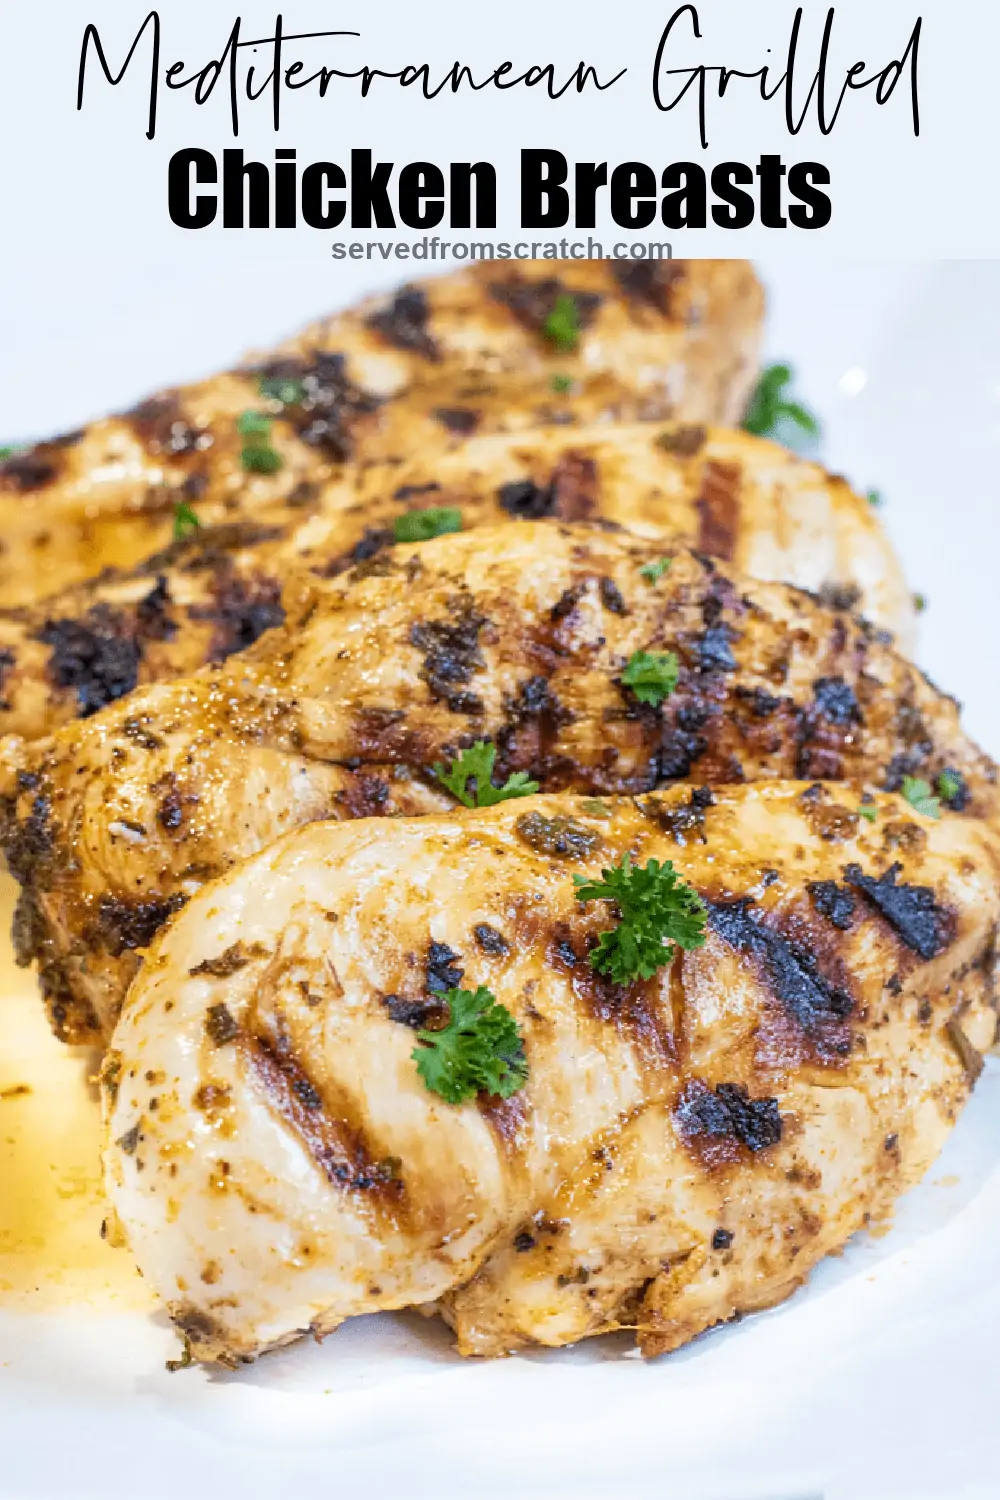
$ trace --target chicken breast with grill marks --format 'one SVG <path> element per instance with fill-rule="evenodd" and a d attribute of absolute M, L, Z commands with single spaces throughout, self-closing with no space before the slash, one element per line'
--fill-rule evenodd
<path fill-rule="evenodd" d="M 732 422 L 742 417 L 756 371 L 763 313 L 761 290 L 750 267 L 742 261 L 632 262 L 565 262 L 556 273 L 548 262 L 486 263 L 403 289 L 318 324 L 234 372 L 152 397 L 131 411 L 15 455 L 0 467 L 0 605 L 24 604 L 111 567 L 128 567 L 169 542 L 177 500 L 190 502 L 206 524 L 245 519 L 282 498 L 300 497 L 337 474 L 345 460 L 399 459 L 460 441 L 473 430 L 505 430 L 548 422 L 639 419 Z M 580 336 L 572 349 L 561 347 L 544 330 L 560 297 L 573 297 Z M 273 420 L 265 439 L 241 432 L 239 418 L 251 410 Z M 572 382 L 569 392 L 552 389 L 555 373 Z"/>
<path fill-rule="evenodd" d="M 869 504 L 840 479 L 777 446 L 735 430 L 673 424 L 539 430 L 471 439 L 451 453 L 420 455 L 402 465 L 352 466 L 309 505 L 287 502 L 259 513 L 254 521 L 201 530 L 131 571 L 104 576 L 32 607 L 0 614 L 0 732 L 35 738 L 76 717 L 87 716 L 146 682 L 169 679 L 245 648 L 281 620 L 280 585 L 291 569 L 306 566 L 329 575 L 391 547 L 400 518 L 430 508 L 459 509 L 462 529 L 513 519 L 607 520 L 646 536 L 666 535 L 686 541 L 758 578 L 787 581 L 816 591 L 834 606 L 856 611 L 893 632 L 904 651 L 913 643 L 913 605 L 891 547 Z"/>
<path fill-rule="evenodd" d="M 827 807 L 819 790 L 814 813 L 817 832 L 831 843 L 853 836 L 862 787 L 898 788 L 908 773 L 935 779 L 947 768 L 947 805 L 968 815 L 996 816 L 996 767 L 963 735 L 956 707 L 866 626 L 781 585 L 751 583 L 700 554 L 674 548 L 670 569 L 656 577 L 663 545 L 579 523 L 525 522 L 397 548 L 333 580 L 304 575 L 287 593 L 288 623 L 219 667 L 143 690 L 31 748 L 8 740 L 0 760 L 0 842 L 22 890 L 14 936 L 22 963 L 36 959 L 56 1031 L 69 1040 L 106 1039 L 143 950 L 163 922 L 203 883 L 301 820 L 427 811 L 448 803 L 432 768 L 481 738 L 495 742 L 498 776 L 525 770 L 546 789 L 636 794 L 684 778 L 712 784 L 794 776 L 854 783 L 848 807 Z M 675 653 L 678 684 L 660 703 L 642 702 L 622 676 L 636 652 Z M 876 829 L 888 856 L 915 833 L 891 820 Z"/>
<path fill-rule="evenodd" d="M 847 792 L 840 814 L 853 831 L 833 843 L 818 829 L 807 784 L 720 788 L 712 801 L 685 787 L 608 805 L 563 794 L 419 820 L 318 825 L 298 831 L 202 891 L 155 945 L 128 999 L 104 1070 L 109 1126 L 107 1188 L 136 1260 L 200 1359 L 234 1364 L 307 1332 L 322 1335 L 357 1313 L 437 1303 L 467 1354 L 501 1354 L 528 1344 L 559 1345 L 614 1328 L 634 1328 L 644 1354 L 671 1350 L 716 1323 L 779 1300 L 923 1174 L 948 1135 L 996 1028 L 992 969 L 1000 907 L 1000 845 L 995 831 L 970 818 L 920 819 L 896 796 L 878 795 L 875 824 L 854 824 Z M 707 941 L 643 980 L 617 986 L 592 970 L 588 948 L 616 920 L 605 903 L 580 905 L 572 876 L 593 876 L 628 853 L 636 863 L 669 859 L 707 903 Z M 442 991 L 484 986 L 517 1018 L 529 1077 L 507 1100 L 481 1094 L 455 1106 L 428 1090 L 416 1069 L 415 1030 L 449 1014 Z M 887 855 L 882 829 L 913 831 Z"/>

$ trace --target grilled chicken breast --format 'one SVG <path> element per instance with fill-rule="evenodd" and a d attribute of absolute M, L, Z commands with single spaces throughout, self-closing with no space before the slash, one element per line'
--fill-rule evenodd
<path fill-rule="evenodd" d="M 734 430 L 672 424 L 557 428 L 473 438 L 452 452 L 421 455 L 402 465 L 351 466 L 312 502 L 275 504 L 251 521 L 201 530 L 131 570 L 102 576 L 34 606 L 0 613 L 0 732 L 37 737 L 74 718 L 87 716 L 143 683 L 179 676 L 245 648 L 281 620 L 280 586 L 290 570 L 304 565 L 330 575 L 393 546 L 396 525 L 408 512 L 442 507 L 460 510 L 462 529 L 513 519 L 588 519 L 614 522 L 645 536 L 669 535 L 729 561 L 753 577 L 787 581 L 817 592 L 830 604 L 856 611 L 893 632 L 904 651 L 913 643 L 914 610 L 899 565 L 870 505 L 840 479 L 778 446 Z"/>
<path fill-rule="evenodd" d="M 202 891 L 158 941 L 131 992 L 104 1069 L 110 1131 L 106 1159 L 109 1196 L 138 1264 L 201 1360 L 235 1363 L 308 1332 L 321 1336 L 358 1313 L 438 1303 L 465 1354 L 501 1354 L 528 1344 L 559 1345 L 615 1328 L 634 1328 L 644 1354 L 671 1350 L 716 1323 L 778 1301 L 921 1176 L 947 1137 L 996 1028 L 991 967 L 1000 908 L 1000 846 L 995 832 L 971 819 L 919 819 L 900 798 L 878 795 L 876 824 L 856 824 L 849 795 L 840 809 L 845 835 L 833 843 L 817 827 L 809 786 L 774 783 L 719 789 L 712 801 L 684 787 L 607 805 L 563 794 L 417 820 L 318 825 L 298 831 Z M 675 957 L 651 979 L 618 987 L 592 970 L 587 950 L 615 916 L 576 899 L 573 874 L 593 875 L 627 853 L 637 862 L 670 859 L 708 904 L 706 944 Z M 413 1058 L 416 1028 L 442 1014 L 442 990 L 484 986 L 516 1017 L 530 1074 L 518 1093 L 451 1105 L 424 1086 Z M 912 830 L 889 856 L 884 827 Z"/>
<path fill-rule="evenodd" d="M 496 743 L 498 775 L 527 770 L 547 790 L 638 794 L 683 777 L 716 784 L 786 777 L 850 780 L 855 788 L 847 810 L 816 800 L 816 831 L 832 843 L 853 836 L 861 787 L 897 789 L 907 773 L 935 778 L 948 768 L 949 807 L 986 818 L 997 814 L 996 769 L 963 734 L 956 707 L 869 627 L 782 585 L 751 583 L 699 553 L 674 548 L 670 568 L 658 578 L 642 570 L 662 560 L 663 544 L 579 523 L 524 522 L 396 548 L 334 579 L 305 574 L 286 591 L 287 623 L 227 662 L 176 682 L 153 685 L 29 748 L 9 738 L 0 755 L 0 843 L 23 890 L 14 934 L 21 962 L 37 959 L 55 1029 L 68 1040 L 107 1038 L 142 951 L 160 926 L 203 883 L 301 821 L 432 810 L 448 802 L 432 768 L 480 738 Z M 657 706 L 639 700 L 622 673 L 639 652 L 677 653 L 677 688 Z M 915 834 L 893 819 L 876 830 L 888 854 Z"/>
<path fill-rule="evenodd" d="M 403 289 L 309 328 L 302 335 L 239 370 L 153 397 L 133 410 L 16 455 L 0 466 L 0 604 L 11 606 L 42 597 L 109 567 L 127 567 L 169 542 L 177 500 L 194 504 L 205 523 L 232 522 L 331 479 L 346 459 L 396 459 L 461 440 L 472 431 L 523 427 L 554 420 L 667 418 L 698 422 L 740 420 L 755 375 L 762 320 L 762 293 L 750 267 L 741 261 L 629 262 L 566 262 L 555 275 L 549 263 L 483 264 Z M 546 334 L 546 323 L 560 297 L 573 299 L 580 337 L 571 349 Z M 240 431 L 239 418 L 250 410 L 273 419 L 265 441 Z M 568 394 L 552 389 L 555 373 L 573 382 Z"/>

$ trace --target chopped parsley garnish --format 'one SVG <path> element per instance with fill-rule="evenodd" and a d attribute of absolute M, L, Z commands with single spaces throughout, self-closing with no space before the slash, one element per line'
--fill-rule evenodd
<path fill-rule="evenodd" d="M 913 603 L 915 611 L 919 614 L 926 611 L 928 603 L 926 596 L 922 593 L 918 592 L 913 595 Z"/>
<path fill-rule="evenodd" d="M 819 422 L 809 410 L 798 402 L 787 400 L 786 392 L 793 378 L 791 367 L 784 364 L 774 364 L 763 371 L 742 424 L 744 430 L 758 436 L 776 438 L 782 426 L 792 425 L 811 437 L 818 437 L 820 430 Z"/>
<path fill-rule="evenodd" d="M 613 815 L 612 809 L 603 801 L 599 799 L 584 799 L 580 804 L 583 811 L 591 816 L 606 820 L 612 819 Z"/>
<path fill-rule="evenodd" d="M 641 567 L 639 571 L 642 578 L 651 584 L 655 584 L 671 568 L 672 558 L 662 558 Z"/>
<path fill-rule="evenodd" d="M 951 802 L 961 795 L 964 789 L 964 782 L 961 776 L 956 772 L 946 769 L 940 773 L 936 781 L 936 791 L 943 802 Z"/>
<path fill-rule="evenodd" d="M 869 504 L 874 508 L 878 508 L 882 506 L 883 502 L 883 497 L 880 491 L 870 488 L 867 492 L 867 499 Z"/>
<path fill-rule="evenodd" d="M 306 390 L 303 381 L 294 378 L 261 376 L 259 383 L 259 391 L 263 397 L 280 402 L 283 405 L 299 405 L 305 400 Z"/>
<path fill-rule="evenodd" d="M 175 508 L 173 520 L 173 536 L 175 540 L 182 540 L 190 536 L 201 527 L 201 522 L 191 505 L 186 501 L 179 501 Z"/>
<path fill-rule="evenodd" d="M 904 776 L 901 787 L 902 795 L 915 811 L 924 816 L 935 819 L 941 817 L 941 804 L 927 780 L 910 776 Z"/>
<path fill-rule="evenodd" d="M 566 394 L 572 389 L 573 383 L 572 377 L 566 374 L 556 373 L 551 378 L 551 388 L 554 393 L 559 394 Z"/>
<path fill-rule="evenodd" d="M 671 862 L 648 861 L 645 866 L 633 866 L 626 852 L 620 865 L 604 869 L 600 882 L 574 875 L 578 901 L 606 900 L 616 905 L 620 921 L 616 927 L 602 934 L 590 954 L 591 967 L 609 976 L 616 984 L 623 985 L 636 978 L 649 979 L 672 959 L 675 945 L 687 951 L 701 947 L 705 940 L 706 909 L 699 895 L 679 877 Z"/>
<path fill-rule="evenodd" d="M 475 993 L 462 989 L 451 989 L 440 997 L 449 1007 L 449 1022 L 441 1031 L 420 1030 L 417 1034 L 419 1044 L 411 1054 L 425 1087 L 452 1105 L 461 1104 L 481 1092 L 507 1099 L 525 1085 L 528 1077 L 523 1041 L 514 1017 L 487 988 L 480 986 Z"/>
<path fill-rule="evenodd" d="M 561 352 L 574 352 L 577 348 L 581 329 L 576 301 L 571 295 L 561 294 L 557 297 L 554 307 L 545 319 L 542 330 L 545 337 Z"/>
<path fill-rule="evenodd" d="M 646 652 L 641 650 L 634 653 L 621 677 L 622 684 L 630 688 L 638 701 L 644 704 L 657 706 L 675 690 L 679 677 L 679 661 L 674 652 Z"/>
<path fill-rule="evenodd" d="M 242 413 L 237 420 L 237 429 L 244 440 L 241 455 L 242 465 L 245 471 L 263 474 L 272 474 L 281 469 L 283 460 L 271 443 L 272 420 L 264 414 L 249 410 Z"/>
<path fill-rule="evenodd" d="M 462 528 L 462 515 L 460 509 L 453 507 L 430 507 L 426 509 L 409 511 L 395 519 L 393 525 L 394 538 L 397 543 L 413 543 L 425 541 L 441 535 L 459 532 Z"/>
<path fill-rule="evenodd" d="M 432 769 L 438 780 L 466 807 L 489 807 L 511 799 L 532 795 L 538 791 L 538 783 L 530 780 L 526 772 L 518 772 L 511 775 L 503 787 L 496 787 L 491 780 L 497 751 L 490 741 L 478 741 L 469 749 L 464 750 L 450 766 L 435 764 Z"/>
<path fill-rule="evenodd" d="M 0 446 L 0 463 L 4 462 L 16 454 L 20 450 L 13 446 Z"/>
<path fill-rule="evenodd" d="M 870 823 L 875 823 L 878 816 L 878 807 L 874 804 L 865 804 L 863 803 L 858 806 L 857 811 L 858 815 Z"/>

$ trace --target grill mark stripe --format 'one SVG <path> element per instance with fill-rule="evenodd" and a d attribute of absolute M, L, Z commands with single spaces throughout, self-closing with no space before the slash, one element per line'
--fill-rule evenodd
<path fill-rule="evenodd" d="M 243 1032 L 236 1043 L 247 1069 L 278 1118 L 298 1137 L 332 1185 L 364 1195 L 366 1200 L 398 1222 L 405 1204 L 405 1190 L 401 1180 L 389 1176 L 380 1164 L 386 1158 L 375 1152 L 359 1125 L 344 1118 L 333 1118 L 322 1095 L 309 1078 L 299 1059 L 288 1053 L 279 1057 L 262 1038 Z"/>

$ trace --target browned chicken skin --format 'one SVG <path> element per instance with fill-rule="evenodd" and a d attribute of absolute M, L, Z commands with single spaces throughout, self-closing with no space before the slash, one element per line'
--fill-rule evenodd
<path fill-rule="evenodd" d="M 554 421 L 636 420 L 739 421 L 757 368 L 763 309 L 761 290 L 747 262 L 703 261 L 636 264 L 621 262 L 482 264 L 362 303 L 358 308 L 308 328 L 302 335 L 235 372 L 155 396 L 128 413 L 95 422 L 84 430 L 15 455 L 0 467 L 0 605 L 29 603 L 109 567 L 128 567 L 169 542 L 177 500 L 192 503 L 205 524 L 247 519 L 281 499 L 305 499 L 337 474 L 345 460 L 395 460 L 458 443 L 472 431 L 517 429 Z M 576 349 L 559 349 L 544 329 L 559 296 L 574 296 L 581 330 Z M 280 467 L 261 473 L 238 423 L 247 410 L 273 418 L 267 445 Z M 553 390 L 554 373 L 573 382 L 568 395 Z"/>
<path fill-rule="evenodd" d="M 4 749 L 2 846 L 23 889 L 15 937 L 22 961 L 38 960 L 52 1018 L 66 1039 L 106 1038 L 143 950 L 161 924 L 205 882 L 296 824 L 320 818 L 429 811 L 449 803 L 431 768 L 479 738 L 496 742 L 498 775 L 525 769 L 546 789 L 638 794 L 682 778 L 712 784 L 782 777 L 851 781 L 855 789 L 846 807 L 818 790 L 813 813 L 817 835 L 833 844 L 856 833 L 861 787 L 898 789 L 905 775 L 954 772 L 950 808 L 988 818 L 997 813 L 996 767 L 963 735 L 956 707 L 867 627 L 786 586 L 751 583 L 699 554 L 674 548 L 670 569 L 654 580 L 640 570 L 662 558 L 662 544 L 577 523 L 525 522 L 394 549 L 333 580 L 304 574 L 286 594 L 287 622 L 237 658 L 184 680 L 150 686 L 31 749 L 9 740 Z M 637 650 L 677 653 L 678 686 L 658 708 L 641 702 L 621 678 L 628 661 Z M 888 858 L 922 831 L 892 819 L 877 828 Z"/>
<path fill-rule="evenodd" d="M 455 1329 L 461 1353 L 496 1355 L 531 1344 L 558 1345 L 620 1327 L 634 1328 L 645 1355 L 671 1350 L 720 1321 L 777 1302 L 922 1175 L 945 1141 L 996 1030 L 992 966 L 1000 903 L 998 834 L 972 818 L 920 819 L 898 797 L 878 795 L 875 824 L 853 820 L 849 788 L 837 788 L 844 834 L 829 840 L 806 784 L 718 788 L 695 806 L 688 786 L 606 804 L 564 794 L 418 820 L 305 827 L 203 890 L 160 938 L 130 994 L 105 1069 L 109 1106 L 108 1189 L 133 1254 L 200 1359 L 233 1364 L 309 1332 L 322 1336 L 357 1313 L 434 1303 Z M 576 899 L 573 874 L 593 876 L 624 856 L 670 860 L 708 903 L 707 941 L 644 979 L 617 986 L 591 969 L 589 947 L 615 916 Z M 455 1106 L 425 1088 L 413 1057 L 415 1033 L 441 1006 L 440 986 L 487 987 L 520 1024 L 529 1077 L 507 1101 L 481 1093 Z M 912 830 L 887 852 L 884 829 Z"/>
<path fill-rule="evenodd" d="M 912 642 L 913 604 L 891 548 L 868 503 L 841 480 L 778 446 L 738 431 L 673 424 L 558 428 L 472 439 L 451 452 L 418 456 L 403 464 L 352 465 L 309 504 L 285 502 L 258 512 L 254 520 L 201 530 L 132 570 L 107 574 L 38 604 L 0 614 L 0 732 L 35 738 L 76 717 L 86 717 L 142 684 L 183 675 L 246 647 L 281 620 L 280 587 L 291 569 L 305 565 L 327 576 L 392 547 L 397 522 L 427 508 L 458 509 L 463 530 L 508 519 L 606 520 L 645 536 L 665 535 L 685 540 L 756 578 L 789 582 L 818 591 L 828 603 L 857 611 L 893 632 L 904 650 Z"/>

